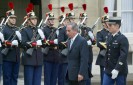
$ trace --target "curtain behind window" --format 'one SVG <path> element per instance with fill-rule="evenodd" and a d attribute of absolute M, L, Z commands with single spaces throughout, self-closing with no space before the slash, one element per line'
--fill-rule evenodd
<path fill-rule="evenodd" d="M 115 0 L 105 0 L 105 3 L 103 4 L 108 7 L 109 10 L 109 16 L 113 16 L 113 12 L 112 11 L 114 11 L 114 7 L 115 7 Z M 111 12 L 110 12 L 111 11 Z"/>
<path fill-rule="evenodd" d="M 121 30 L 123 33 L 129 33 L 133 32 L 133 0 L 122 0 L 122 11 L 123 9 L 122 14 L 122 18 L 123 20 Z M 130 11 L 127 10 L 132 10 L 132 12 Z"/>

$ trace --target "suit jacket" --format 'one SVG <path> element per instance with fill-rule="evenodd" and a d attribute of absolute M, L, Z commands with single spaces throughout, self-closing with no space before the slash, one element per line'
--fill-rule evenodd
<path fill-rule="evenodd" d="M 67 73 L 68 71 L 68 76 L 69 80 L 76 80 L 77 82 L 78 78 L 78 74 L 83 75 L 84 79 L 84 80 L 88 79 L 88 61 L 89 51 L 87 47 L 87 43 L 85 39 L 79 35 L 75 38 L 75 39 L 71 47 L 71 50 L 70 47 L 70 40 L 68 43 L 68 48 L 69 50 L 67 58 L 68 56 L 68 69 Z"/>
<path fill-rule="evenodd" d="M 105 67 L 105 71 L 107 74 L 111 74 L 111 72 L 114 68 L 115 69 L 119 71 L 119 74 L 126 75 L 128 72 L 127 57 L 128 53 L 129 45 L 127 38 L 122 34 L 121 34 L 119 31 L 114 37 L 110 36 L 109 37 L 107 40 L 107 47 L 106 60 Z"/>

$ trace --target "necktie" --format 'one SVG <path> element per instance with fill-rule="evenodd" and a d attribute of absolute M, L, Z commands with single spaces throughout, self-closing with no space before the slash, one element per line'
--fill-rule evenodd
<path fill-rule="evenodd" d="M 72 38 L 70 44 L 70 49 L 71 49 L 73 42 Z"/>

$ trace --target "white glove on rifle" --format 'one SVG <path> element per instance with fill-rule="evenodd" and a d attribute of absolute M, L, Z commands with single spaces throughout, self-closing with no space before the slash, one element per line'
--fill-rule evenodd
<path fill-rule="evenodd" d="M 19 31 L 15 31 L 15 33 L 20 41 L 22 40 L 21 33 Z"/>
<path fill-rule="evenodd" d="M 4 41 L 4 37 L 2 33 L 0 31 L 0 38 L 2 42 Z"/>
<path fill-rule="evenodd" d="M 45 37 L 43 31 L 40 29 L 38 29 L 38 32 L 42 40 L 46 38 Z"/>
<path fill-rule="evenodd" d="M 112 79 L 115 79 L 118 75 L 119 71 L 114 69 L 113 69 L 111 73 L 112 73 Z"/>
<path fill-rule="evenodd" d="M 92 44 L 91 40 L 88 40 L 87 43 L 88 45 L 92 45 Z"/>
<path fill-rule="evenodd" d="M 18 40 L 13 40 L 12 43 L 13 46 L 18 46 Z"/>
<path fill-rule="evenodd" d="M 38 40 L 36 41 L 38 46 L 41 46 L 42 44 L 42 40 Z"/>
<path fill-rule="evenodd" d="M 58 44 L 58 39 L 54 39 L 54 44 Z"/>
<path fill-rule="evenodd" d="M 89 30 L 88 34 L 92 40 L 94 40 L 94 36 L 92 32 L 90 31 Z"/>

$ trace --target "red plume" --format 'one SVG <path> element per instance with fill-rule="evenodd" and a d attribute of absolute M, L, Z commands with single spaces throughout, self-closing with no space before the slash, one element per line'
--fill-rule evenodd
<path fill-rule="evenodd" d="M 107 15 L 108 11 L 108 7 L 104 7 L 104 11 Z"/>
<path fill-rule="evenodd" d="M 10 8 L 10 9 L 14 9 L 14 4 L 11 2 L 9 2 L 8 5 Z"/>
<path fill-rule="evenodd" d="M 65 8 L 65 7 L 61 7 L 61 10 L 64 14 Z"/>
<path fill-rule="evenodd" d="M 52 4 L 49 4 L 48 7 L 51 12 L 52 10 Z"/>
<path fill-rule="evenodd" d="M 86 11 L 87 6 L 85 5 L 87 4 L 83 4 L 82 6 L 84 11 Z"/>
<path fill-rule="evenodd" d="M 26 9 L 27 14 L 28 13 L 32 10 L 28 7 Z"/>
<path fill-rule="evenodd" d="M 73 9 L 73 3 L 70 3 L 68 6 L 71 12 Z"/>
<path fill-rule="evenodd" d="M 29 9 L 32 10 L 33 10 L 34 7 L 32 3 L 29 3 L 28 6 Z"/>

